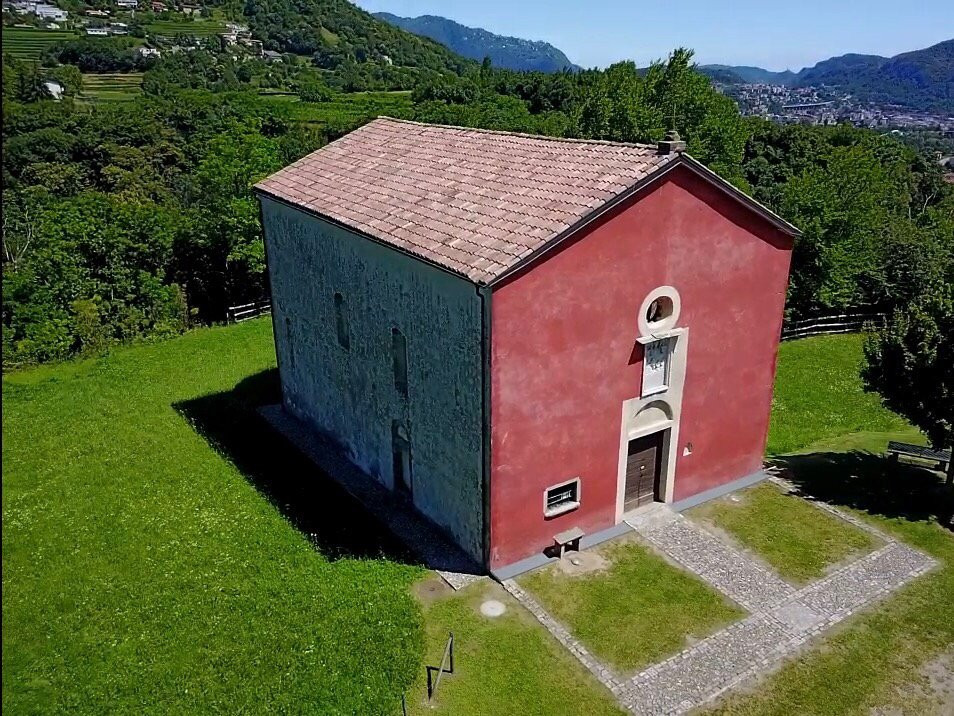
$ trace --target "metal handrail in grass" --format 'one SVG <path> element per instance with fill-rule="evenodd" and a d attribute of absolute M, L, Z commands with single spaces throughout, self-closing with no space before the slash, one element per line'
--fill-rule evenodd
<path fill-rule="evenodd" d="M 454 634 L 450 631 L 448 640 L 445 646 L 440 665 L 436 667 L 427 665 L 427 684 L 428 702 L 432 699 L 438 688 L 441 678 L 444 673 L 454 674 L 454 657 L 453 653 L 454 645 Z M 436 678 L 432 677 L 436 671 Z"/>

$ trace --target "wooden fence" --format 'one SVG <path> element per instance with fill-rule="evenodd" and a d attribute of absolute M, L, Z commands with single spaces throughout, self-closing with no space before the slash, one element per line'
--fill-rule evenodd
<path fill-rule="evenodd" d="M 260 301 L 234 306 L 227 307 L 227 323 L 236 323 L 251 319 L 271 312 L 271 305 L 269 301 Z"/>
<path fill-rule="evenodd" d="M 821 315 L 788 323 L 783 328 L 781 336 L 782 341 L 820 335 L 861 332 L 867 323 L 879 327 L 884 324 L 886 317 L 884 312 L 861 309 L 849 309 L 844 312 Z"/>

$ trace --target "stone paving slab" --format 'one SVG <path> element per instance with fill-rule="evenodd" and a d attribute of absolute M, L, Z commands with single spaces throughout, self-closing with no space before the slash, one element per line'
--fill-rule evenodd
<path fill-rule="evenodd" d="M 633 677 L 619 701 L 634 714 L 647 715 L 678 713 L 688 710 L 707 699 L 711 694 L 724 691 L 746 676 L 753 666 L 773 661 L 781 656 L 788 633 L 778 622 L 766 615 L 754 615 L 716 634 L 693 647 Z"/>
<path fill-rule="evenodd" d="M 799 599 L 794 599 L 771 610 L 769 614 L 791 633 L 797 633 L 809 630 L 825 622 L 825 615 L 809 606 Z"/>
<path fill-rule="evenodd" d="M 611 690 L 625 709 L 640 716 L 679 715 L 710 702 L 733 687 L 764 672 L 799 651 L 810 640 L 936 566 L 936 560 L 831 505 L 816 503 L 819 507 L 865 529 L 881 539 L 885 546 L 798 590 L 761 565 L 681 515 L 653 514 L 652 519 L 626 518 L 638 533 L 675 561 L 747 608 L 752 614 L 675 655 L 632 676 L 619 675 L 598 660 L 531 596 L 512 580 L 504 581 L 504 587 L 519 601 L 607 688 Z"/>
<path fill-rule="evenodd" d="M 752 560 L 739 550 L 716 537 L 695 523 L 678 514 L 665 524 L 644 529 L 640 523 L 630 522 L 634 529 L 658 549 L 748 610 L 754 611 L 778 604 L 787 599 L 794 593 L 795 589 L 771 571 Z"/>

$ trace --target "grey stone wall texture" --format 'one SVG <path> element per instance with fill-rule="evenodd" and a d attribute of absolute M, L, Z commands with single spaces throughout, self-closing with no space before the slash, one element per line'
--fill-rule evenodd
<path fill-rule="evenodd" d="M 446 530 L 467 553 L 482 563 L 482 396 L 481 301 L 474 284 L 310 214 L 260 196 L 269 269 L 277 353 L 285 407 L 342 448 L 352 462 L 386 486 L 393 487 L 392 432 L 394 421 L 400 421 L 409 436 L 415 508 Z M 394 327 L 404 334 L 407 346 L 407 396 L 395 386 L 391 337 Z M 334 293 L 341 293 L 347 325 L 348 348 L 339 343 Z"/>

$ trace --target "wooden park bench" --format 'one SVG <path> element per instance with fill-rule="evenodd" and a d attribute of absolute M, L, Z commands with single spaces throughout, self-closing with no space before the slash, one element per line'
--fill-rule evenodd
<path fill-rule="evenodd" d="M 886 453 L 891 459 L 896 460 L 901 456 L 928 461 L 934 463 L 936 469 L 941 471 L 946 472 L 952 457 L 951 450 L 936 450 L 929 447 L 893 441 L 889 441 Z"/>

